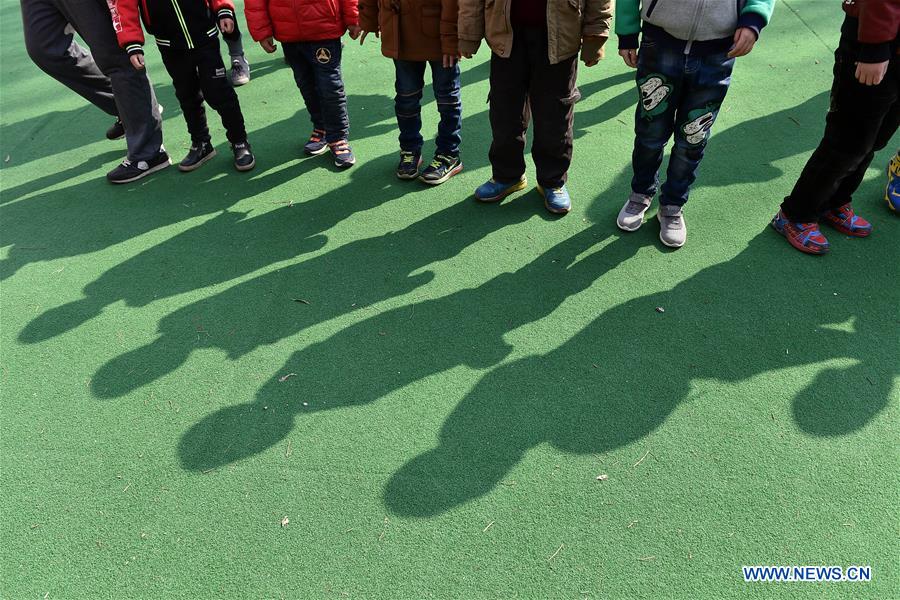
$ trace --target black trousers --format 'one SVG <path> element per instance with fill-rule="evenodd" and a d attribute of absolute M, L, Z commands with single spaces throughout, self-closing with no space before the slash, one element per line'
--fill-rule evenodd
<path fill-rule="evenodd" d="M 237 94 L 230 84 L 220 53 L 218 38 L 211 38 L 208 43 L 193 49 L 159 48 L 165 66 L 172 79 L 174 88 L 193 143 L 210 142 L 210 136 L 204 106 L 204 100 L 219 113 L 229 141 L 233 144 L 247 141 L 247 136 Z"/>
<path fill-rule="evenodd" d="M 780 206 L 788 219 L 800 222 L 814 222 L 824 212 L 850 202 L 853 194 L 860 184 L 876 152 L 884 148 L 898 128 L 900 121 L 900 61 L 896 55 L 891 59 L 886 76 L 878 86 L 867 86 L 859 83 L 855 76 L 857 51 L 853 44 L 843 43 L 835 54 L 834 79 L 831 95 L 831 107 L 827 116 L 824 136 L 803 170 L 791 193 Z"/>
<path fill-rule="evenodd" d="M 527 130 L 530 119 L 534 121 L 532 156 L 536 167 L 538 183 L 544 187 L 559 187 L 565 183 L 572 157 L 573 143 L 573 125 L 577 68 L 577 55 L 553 65 L 549 64 L 548 53 L 547 29 L 515 27 L 510 58 L 504 58 L 492 53 L 490 73 L 490 102 L 489 113 L 493 137 L 489 155 L 495 180 L 505 183 L 514 182 L 524 175 L 526 167 L 524 157 Z"/>

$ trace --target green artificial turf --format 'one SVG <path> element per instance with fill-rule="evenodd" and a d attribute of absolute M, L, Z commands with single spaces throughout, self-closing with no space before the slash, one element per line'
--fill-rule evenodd
<path fill-rule="evenodd" d="M 2 415 L 0 436 L 0 595 L 4 598 L 754 598 L 898 598 L 898 392 L 900 388 L 900 222 L 881 202 L 884 166 L 900 139 L 878 154 L 854 204 L 876 229 L 867 241 L 830 233 L 832 255 L 816 259 L 794 251 L 766 225 L 821 136 L 841 15 L 838 1 L 781 1 L 756 51 L 740 61 L 686 212 L 690 241 L 676 253 L 661 247 L 654 218 L 635 234 L 623 235 L 613 221 L 629 190 L 635 84 L 610 43 L 609 59 L 579 74 L 575 153 L 569 185 L 576 208 L 563 219 L 548 216 L 533 189 L 499 205 L 476 205 L 470 192 L 488 177 L 487 50 L 463 66 L 464 172 L 438 189 L 397 180 L 392 66 L 371 38 L 363 49 L 348 41 L 343 62 L 357 167 L 338 173 L 324 157 L 304 159 L 299 150 L 311 126 L 283 59 L 247 44 L 254 80 L 239 91 L 258 165 L 252 173 L 234 173 L 220 123 L 210 115 L 220 156 L 192 175 L 171 169 L 133 185 L 113 188 L 102 177 L 123 155 L 123 143 L 102 139 L 110 119 L 40 72 L 26 57 L 16 3 L 0 7 L 2 206 Z M 744 584 L 740 566 L 757 564 L 872 565 L 870 583 Z M 151 45 L 147 63 L 165 112 L 166 147 L 177 160 L 190 144 L 171 86 Z M 437 116 L 429 85 L 424 110 L 426 137 L 435 130 Z"/>

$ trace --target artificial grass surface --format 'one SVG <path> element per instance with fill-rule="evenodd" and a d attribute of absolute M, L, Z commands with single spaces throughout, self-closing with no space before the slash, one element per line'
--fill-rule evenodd
<path fill-rule="evenodd" d="M 758 48 L 739 64 L 687 211 L 689 245 L 674 253 L 660 247 L 654 218 L 635 234 L 621 235 L 613 220 L 628 191 L 634 89 L 631 75 L 615 55 L 581 74 L 575 157 L 569 185 L 576 207 L 565 219 L 549 218 L 533 190 L 493 207 L 476 205 L 470 192 L 488 176 L 487 51 L 464 66 L 464 173 L 436 190 L 396 179 L 391 63 L 372 45 L 348 45 L 343 59 L 357 167 L 337 174 L 326 159 L 299 157 L 309 124 L 287 67 L 247 42 L 254 80 L 239 92 L 259 165 L 248 175 L 233 172 L 218 119 L 210 115 L 221 156 L 191 175 L 170 170 L 134 185 L 113 189 L 101 177 L 122 155 L 123 144 L 101 139 L 109 119 L 39 72 L 25 57 L 16 5 L 0 8 L 2 79 L 2 382 L 0 596 L 11 598 L 296 598 L 321 597 L 885 598 L 899 595 L 897 562 L 898 236 L 898 221 L 881 204 L 882 167 L 898 142 L 878 156 L 856 199 L 856 208 L 876 225 L 872 239 L 853 240 L 831 233 L 832 255 L 816 260 L 793 251 L 766 226 L 821 134 L 840 15 L 838 3 L 782 1 Z M 874 580 L 865 584 L 744 584 L 739 567 L 746 564 L 871 564 Z M 165 112 L 166 146 L 177 159 L 190 143 L 170 85 L 152 48 L 147 61 Z M 424 108 L 427 133 L 437 125 L 433 99 Z"/>

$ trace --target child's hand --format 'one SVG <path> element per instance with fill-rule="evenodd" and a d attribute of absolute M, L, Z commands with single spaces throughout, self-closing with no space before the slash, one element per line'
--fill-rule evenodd
<path fill-rule="evenodd" d="M 369 33 L 374 33 L 374 34 L 376 38 L 380 38 L 380 31 L 378 30 L 372 32 L 365 30 L 363 30 L 360 35 L 359 40 L 360 45 L 364 45 L 363 44 L 366 38 Z"/>
<path fill-rule="evenodd" d="M 861 84 L 869 86 L 875 86 L 881 83 L 885 76 L 889 65 L 889 61 L 885 61 L 880 63 L 857 63 L 855 75 L 857 79 Z"/>
<path fill-rule="evenodd" d="M 727 56 L 730 58 L 742 57 L 750 53 L 758 39 L 754 30 L 746 27 L 741 27 L 735 32 L 734 43 Z"/>
<path fill-rule="evenodd" d="M 142 53 L 130 54 L 130 61 L 133 67 L 138 70 L 142 70 L 145 68 L 145 64 L 144 57 Z"/>
<path fill-rule="evenodd" d="M 234 31 L 235 23 L 233 19 L 229 17 L 226 17 L 219 20 L 219 28 L 222 33 L 229 34 Z"/>
<path fill-rule="evenodd" d="M 351 39 L 355 40 L 359 38 L 362 30 L 359 25 L 349 25 L 348 28 L 348 32 Z"/>
<path fill-rule="evenodd" d="M 271 54 L 275 52 L 277 48 L 273 37 L 271 36 L 264 39 L 259 42 L 264 51 Z"/>
<path fill-rule="evenodd" d="M 455 66 L 459 61 L 459 55 L 449 54 L 443 54 L 443 68 L 451 68 Z"/>
<path fill-rule="evenodd" d="M 637 68 L 638 62 L 638 49 L 620 49 L 618 52 L 627 66 L 631 68 Z"/>

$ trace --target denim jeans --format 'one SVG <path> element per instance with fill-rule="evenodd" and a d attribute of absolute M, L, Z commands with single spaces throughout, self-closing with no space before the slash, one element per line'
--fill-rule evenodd
<path fill-rule="evenodd" d="M 440 118 L 436 143 L 437 153 L 458 157 L 461 140 L 462 112 L 460 89 L 460 70 L 458 64 L 450 68 L 445 68 L 441 61 L 416 61 L 394 60 L 396 75 L 395 87 L 396 91 L 395 104 L 395 111 L 400 132 L 399 139 L 401 150 L 420 153 L 423 145 L 421 111 L 420 104 L 423 94 L 425 68 L 430 65 L 432 76 L 434 93 Z"/>
<path fill-rule="evenodd" d="M 349 131 L 349 120 L 347 112 L 346 98 L 341 70 L 342 43 L 340 39 L 309 42 L 282 43 L 284 55 L 293 72 L 296 84 L 300 91 L 315 129 L 326 131 L 325 139 L 329 144 L 348 138 Z"/>
<path fill-rule="evenodd" d="M 644 38 L 639 51 L 637 81 L 640 97 L 636 113 L 632 190 L 636 193 L 653 196 L 659 188 L 659 170 L 668 141 L 674 132 L 674 141 L 665 181 L 661 188 L 660 204 L 683 205 L 687 202 L 690 188 L 694 181 L 713 125 L 729 88 L 734 59 L 729 59 L 724 52 L 697 56 L 682 53 L 650 38 Z"/>

